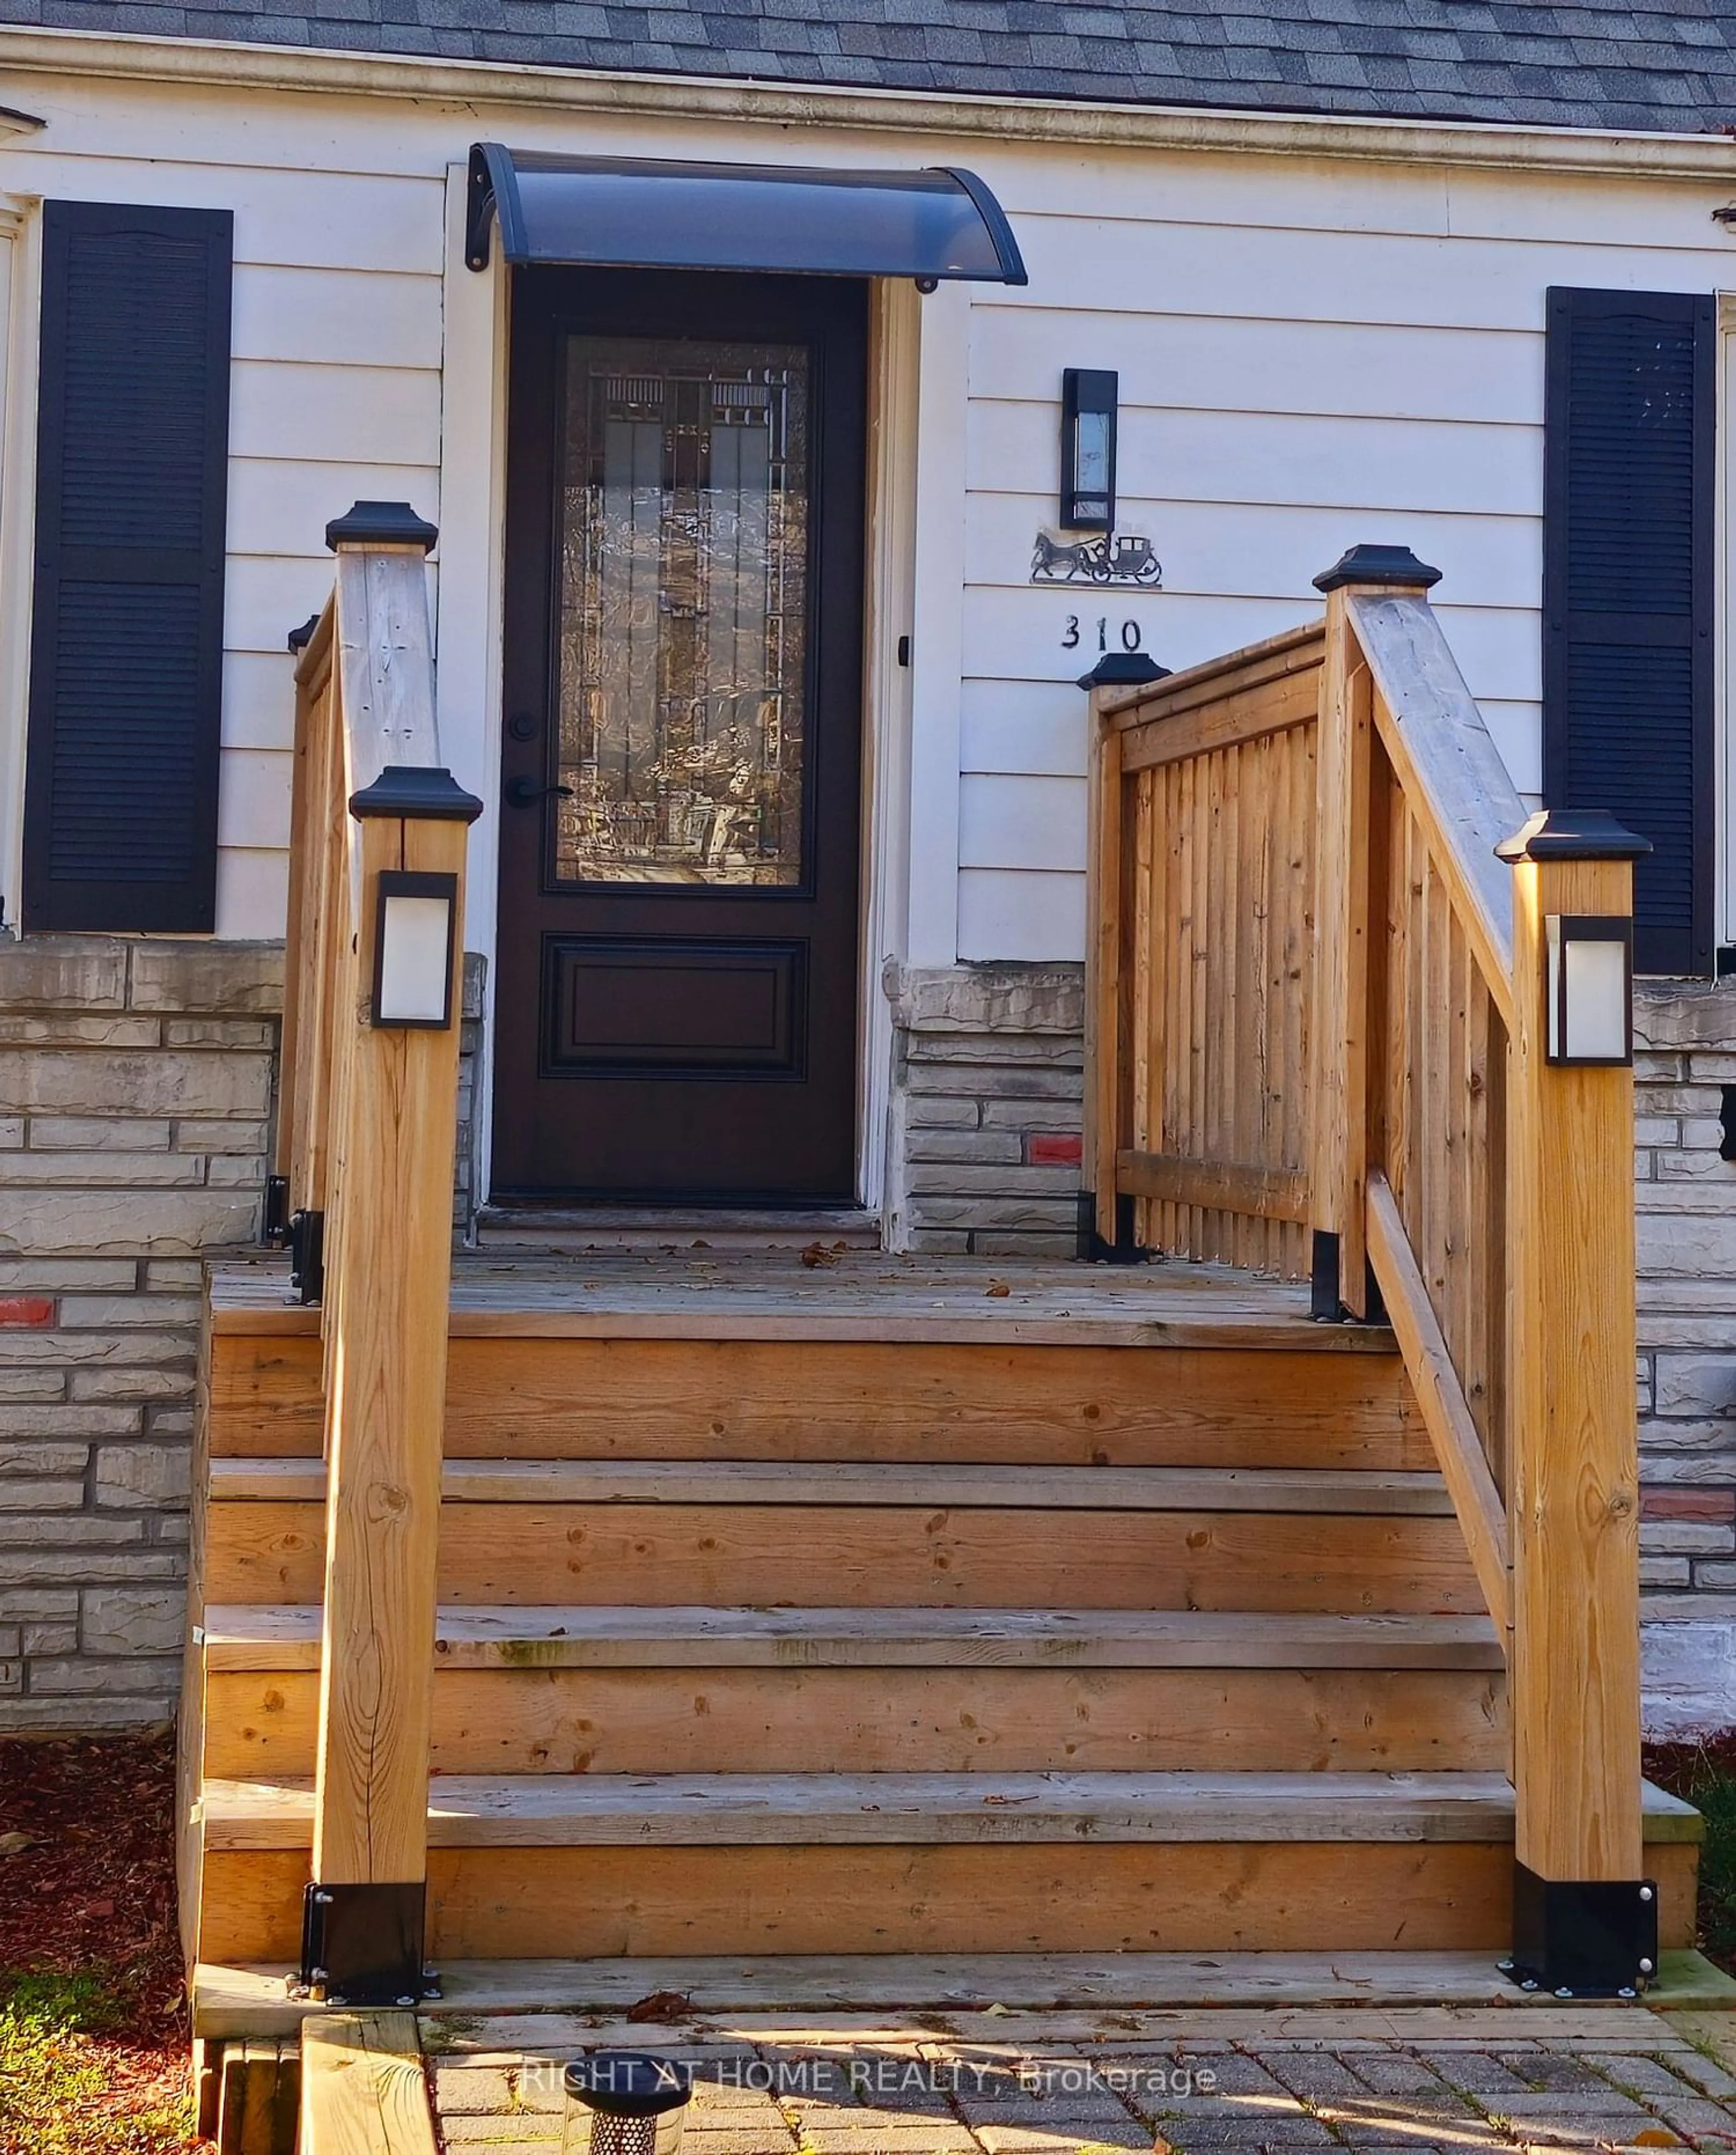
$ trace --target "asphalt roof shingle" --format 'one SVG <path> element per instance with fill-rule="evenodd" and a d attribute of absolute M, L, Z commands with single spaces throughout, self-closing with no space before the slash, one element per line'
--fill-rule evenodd
<path fill-rule="evenodd" d="M 0 23 L 476 59 L 500 59 L 573 69 L 649 72 L 996 95 L 1086 98 L 1112 102 L 1692 133 L 1736 129 L 1736 0 L 1633 0 L 1630 8 L 1451 0 L 1234 0 L 1233 13 L 1196 0 L 1141 0 L 1124 8 L 1088 0 L 658 0 L 654 8 L 548 5 L 546 0 L 0 0 Z"/>

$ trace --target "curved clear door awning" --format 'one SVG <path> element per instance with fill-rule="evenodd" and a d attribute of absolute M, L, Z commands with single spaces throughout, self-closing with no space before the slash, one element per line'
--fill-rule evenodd
<path fill-rule="evenodd" d="M 509 263 L 910 277 L 926 288 L 944 279 L 1027 284 L 1027 273 L 1007 219 L 991 191 L 973 173 L 956 168 L 853 171 L 562 156 L 479 142 L 470 152 L 466 255 L 473 270 L 488 265 L 491 225 L 498 221 L 502 253 Z"/>

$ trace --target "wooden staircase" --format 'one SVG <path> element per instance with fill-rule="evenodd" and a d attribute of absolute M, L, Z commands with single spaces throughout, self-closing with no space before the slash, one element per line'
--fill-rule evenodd
<path fill-rule="evenodd" d="M 852 1255 L 817 1276 L 791 1252 L 736 1261 L 593 1257 L 581 1266 L 460 1263 L 453 1290 L 433 1706 L 428 1922 L 436 1957 L 1499 1948 L 1508 1936 L 1513 1835 L 1503 1657 L 1389 1333 L 1308 1323 L 1298 1291 L 1206 1268 L 995 1270 Z M 207 1963 L 294 1961 L 310 1865 L 325 1519 L 317 1313 L 285 1307 L 280 1273 L 261 1266 L 214 1278 L 190 1742 L 189 1947 Z M 1669 1943 L 1690 1937 L 1693 1820 L 1661 1797 L 1647 1812 Z"/>
<path fill-rule="evenodd" d="M 801 1223 L 723 1222 L 711 1249 L 645 1222 L 489 1216 L 480 1253 L 452 1262 L 457 1031 L 392 1022 L 366 965 L 403 873 L 451 897 L 447 1006 L 455 1006 L 469 816 L 438 750 L 419 522 L 362 504 L 331 528 L 337 585 L 299 662 L 289 968 L 274 1205 L 317 1309 L 294 1303 L 276 1262 L 213 1279 L 186 1713 L 183 1900 L 191 1954 L 207 1963 L 300 1963 L 313 1993 L 392 2004 L 435 1958 L 700 1959 L 1011 1954 L 1498 1952 L 1534 1991 L 1631 1996 L 1692 1933 L 1696 1816 L 1641 1784 L 1631 1069 L 1559 1058 L 1546 992 L 1556 927 L 1597 915 L 1605 944 L 1631 924 L 1633 838 L 1595 812 L 1525 817 L 1426 597 L 1436 574 L 1399 547 L 1356 548 L 1322 578 L 1324 619 L 1157 683 L 1093 694 L 1084 1159 L 1098 1237 L 1169 1263 L 1006 1268 L 882 1257 L 856 1214 L 803 1247 Z"/>

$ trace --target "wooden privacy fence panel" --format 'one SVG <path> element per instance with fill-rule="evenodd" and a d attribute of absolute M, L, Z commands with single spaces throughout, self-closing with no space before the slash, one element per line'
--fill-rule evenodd
<path fill-rule="evenodd" d="M 1640 1853 L 1631 1068 L 1553 1063 L 1545 1052 L 1544 954 L 1552 916 L 1631 919 L 1633 839 L 1598 811 L 1527 817 L 1426 596 L 1436 576 L 1402 548 L 1356 548 L 1317 583 L 1328 597 L 1324 621 L 1154 684 L 1096 694 L 1093 778 L 1086 1157 L 1103 1241 L 1308 1277 L 1316 1317 L 1390 1321 L 1510 1669 L 1520 1864 L 1540 1880 L 1637 1881 Z"/>
<path fill-rule="evenodd" d="M 1103 943 L 1093 999 L 1098 1073 L 1109 1082 L 1094 1104 L 1092 1137 L 1101 1231 L 1114 1239 L 1117 1194 L 1134 1200 L 1134 1237 L 1144 1246 L 1298 1277 L 1306 1267 L 1309 972 L 1313 963 L 1314 762 L 1321 633 L 1318 625 L 1167 680 L 1108 708 L 1096 750 L 1097 841 L 1104 863 L 1116 862 L 1115 889 L 1098 886 L 1112 913 L 1112 948 Z"/>

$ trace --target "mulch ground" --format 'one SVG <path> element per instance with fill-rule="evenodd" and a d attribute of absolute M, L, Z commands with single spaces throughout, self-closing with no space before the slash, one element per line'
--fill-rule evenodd
<path fill-rule="evenodd" d="M 83 2083 L 100 2074 L 101 2090 L 86 2145 L 92 2152 L 140 2146 L 137 2120 L 161 2117 L 183 2100 L 188 2082 L 189 2040 L 186 1994 L 177 1922 L 174 1864 L 174 1757 L 172 1739 L 166 1736 L 59 1741 L 0 1741 L 0 2011 L 20 2000 L 71 1995 L 77 2002 L 61 2039 L 66 2060 Z M 8 2120 L 0 2096 L 0 2152 L 43 2145 L 39 2126 L 28 2140 Z M 195 2139 L 163 2140 L 153 2127 L 149 2145 L 163 2154 L 204 2146 Z M 70 1978 L 70 1993 L 49 1978 Z"/>
<path fill-rule="evenodd" d="M 1645 1755 L 1646 1772 L 1656 1784 L 1694 1804 L 1704 1816 L 1706 1834 L 1701 1853 L 1698 1917 L 1702 1949 L 1728 1972 L 1736 1975 L 1736 1729 L 1703 1741 L 1648 1747 Z"/>

